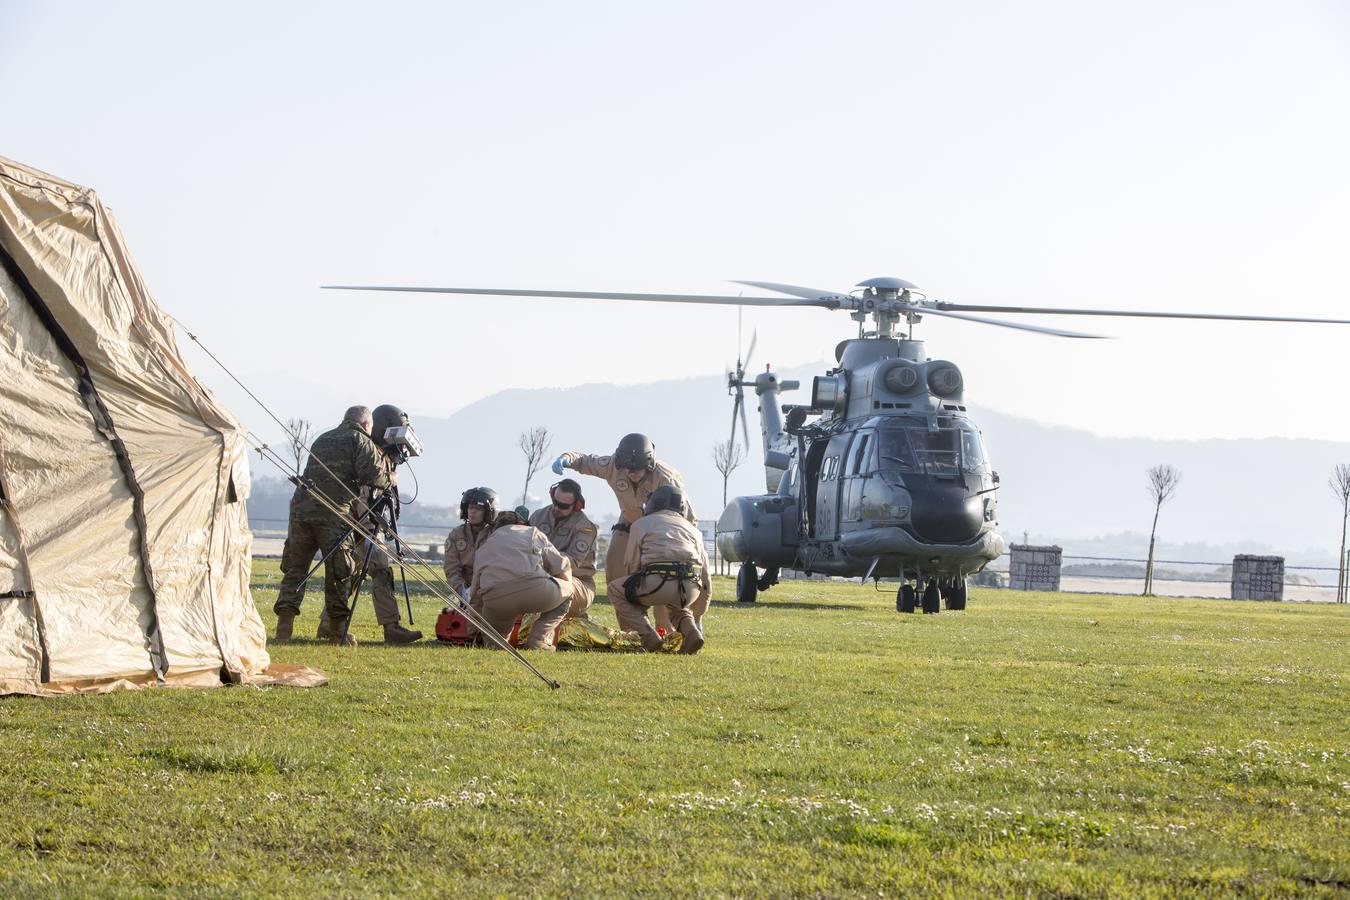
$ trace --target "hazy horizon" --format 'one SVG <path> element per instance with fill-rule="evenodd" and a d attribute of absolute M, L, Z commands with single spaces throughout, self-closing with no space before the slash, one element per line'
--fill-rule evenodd
<path fill-rule="evenodd" d="M 0 84 L 23 103 L 0 153 L 96 189 L 117 215 L 153 296 L 262 393 L 287 380 L 445 413 L 505 388 L 713 375 L 737 354 L 735 309 L 323 292 L 325 282 L 729 293 L 728 278 L 758 278 L 844 290 L 868 276 L 898 275 L 952 302 L 1344 316 L 1350 145 L 1350 8 L 1334 2 L 1091 5 L 1045 0 L 1019 5 L 688 3 L 677 11 L 596 3 L 521 8 L 450 4 L 282 6 L 247 3 L 186 11 L 176 4 L 0 3 Z M 1021 320 L 1117 336 L 1117 341 L 1070 341 L 930 318 L 918 327 L 932 354 L 962 366 L 973 402 L 1102 434 L 1182 438 L 1279 435 L 1350 441 L 1350 421 L 1326 409 L 1342 379 L 1348 327 L 1025 317 Z M 844 315 L 817 310 L 750 311 L 745 329 L 759 329 L 758 363 L 825 358 L 856 326 Z M 196 370 L 212 386 L 224 380 L 193 354 Z"/>

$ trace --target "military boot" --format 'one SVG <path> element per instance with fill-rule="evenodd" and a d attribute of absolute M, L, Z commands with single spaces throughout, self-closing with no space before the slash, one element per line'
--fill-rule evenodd
<path fill-rule="evenodd" d="M 275 632 L 273 639 L 274 643 L 284 643 L 289 642 L 292 638 L 294 622 L 296 616 L 295 612 L 287 611 L 277 612 L 277 620 Z"/>
<path fill-rule="evenodd" d="M 389 644 L 409 644 L 422 639 L 423 635 L 421 631 L 405 629 L 398 623 L 384 625 L 384 643 Z"/>
<path fill-rule="evenodd" d="M 332 627 L 332 623 L 325 609 L 321 615 L 316 633 L 316 639 L 320 641 L 331 641 L 335 638 L 335 633 Z"/>
<path fill-rule="evenodd" d="M 679 630 L 682 636 L 682 642 L 678 653 L 688 655 L 696 654 L 704 646 L 704 638 L 702 632 L 691 617 L 680 623 Z"/>
<path fill-rule="evenodd" d="M 331 636 L 327 639 L 332 643 L 340 646 L 351 647 L 355 647 L 358 643 L 355 637 L 347 632 L 348 619 L 330 619 Z"/>
<path fill-rule="evenodd" d="M 639 633 L 641 641 L 644 650 L 649 653 L 653 653 L 660 652 L 664 644 L 662 637 L 653 629 Z"/>

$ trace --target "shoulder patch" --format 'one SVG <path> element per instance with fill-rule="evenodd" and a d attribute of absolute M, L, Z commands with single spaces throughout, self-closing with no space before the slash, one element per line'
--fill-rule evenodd
<path fill-rule="evenodd" d="M 590 542 L 583 538 L 576 542 L 576 547 L 579 552 L 584 552 L 590 548 Z"/>
<path fill-rule="evenodd" d="M 620 478 L 615 483 L 615 491 L 628 491 L 630 488 L 630 482 L 625 478 Z"/>
<path fill-rule="evenodd" d="M 460 539 L 455 542 L 455 546 L 458 551 L 462 552 L 466 550 L 468 546 L 467 541 Z"/>
<path fill-rule="evenodd" d="M 597 464 L 601 466 L 607 466 L 611 463 L 612 457 L 611 455 L 604 455 L 596 458 Z"/>

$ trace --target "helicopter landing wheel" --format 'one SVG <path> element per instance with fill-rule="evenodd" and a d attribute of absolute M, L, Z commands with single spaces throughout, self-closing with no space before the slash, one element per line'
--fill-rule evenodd
<path fill-rule="evenodd" d="M 965 609 L 968 595 L 967 584 L 965 578 L 959 578 L 945 593 L 945 601 L 946 609 L 950 611 L 960 611 Z"/>
<path fill-rule="evenodd" d="M 753 562 L 745 561 L 741 566 L 737 576 L 736 589 L 736 599 L 738 603 L 755 603 L 757 599 L 759 575 Z"/>
<path fill-rule="evenodd" d="M 914 613 L 916 606 L 916 591 L 915 586 L 906 582 L 901 584 L 897 594 L 896 610 L 900 613 Z"/>
<path fill-rule="evenodd" d="M 940 594 L 937 579 L 929 579 L 923 592 L 922 601 L 922 611 L 926 614 L 935 614 L 939 612 L 940 608 Z"/>

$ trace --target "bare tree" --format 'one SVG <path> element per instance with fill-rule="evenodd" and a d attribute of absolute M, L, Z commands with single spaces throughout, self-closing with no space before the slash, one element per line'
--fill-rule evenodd
<path fill-rule="evenodd" d="M 1169 464 L 1160 464 L 1148 469 L 1148 491 L 1155 503 L 1155 513 L 1152 526 L 1145 577 L 1144 595 L 1148 596 L 1153 594 L 1153 579 L 1156 533 L 1161 506 L 1175 493 L 1181 477 L 1180 471 Z"/>
<path fill-rule="evenodd" d="M 299 418 L 291 418 L 286 423 L 286 427 L 290 452 L 295 461 L 296 470 L 298 473 L 303 471 L 313 429 L 312 423 L 305 419 Z"/>
<path fill-rule="evenodd" d="M 552 438 L 546 426 L 535 426 L 520 434 L 519 446 L 527 461 L 527 471 L 521 501 L 521 505 L 527 505 L 529 486 L 533 478 L 542 466 L 546 455 L 551 444 Z"/>
<path fill-rule="evenodd" d="M 729 478 L 732 472 L 742 464 L 746 457 L 745 448 L 731 440 L 715 443 L 712 449 L 712 454 L 715 466 L 722 476 L 723 484 L 723 508 L 727 506 Z M 714 542 L 714 566 L 716 570 L 718 562 L 716 542 Z"/>
<path fill-rule="evenodd" d="M 1347 520 L 1350 516 L 1350 464 L 1342 464 L 1334 466 L 1328 485 L 1341 504 L 1342 523 L 1338 568 L 1337 603 L 1347 603 L 1347 575 L 1346 556 Z"/>

